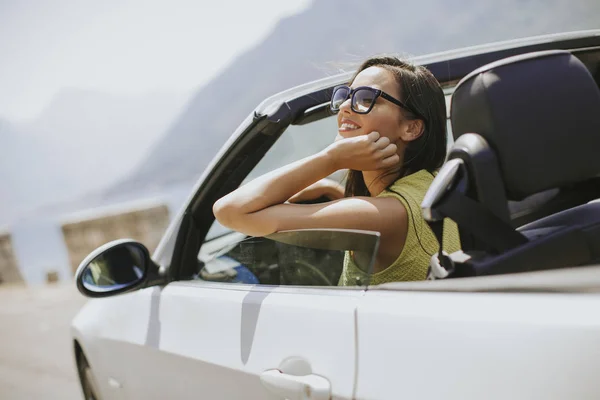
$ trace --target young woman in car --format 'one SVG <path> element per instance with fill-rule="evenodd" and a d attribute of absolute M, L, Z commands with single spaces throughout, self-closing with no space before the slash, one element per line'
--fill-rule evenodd
<path fill-rule="evenodd" d="M 348 86 L 334 88 L 331 103 L 332 110 L 337 111 L 338 133 L 335 141 L 323 151 L 268 173 L 244 185 L 217 201 L 212 209 L 221 225 L 252 236 L 263 236 L 282 230 L 321 228 L 361 229 L 380 232 L 380 242 L 373 273 L 368 276 L 357 267 L 351 255 L 347 254 L 339 285 L 352 285 L 367 278 L 371 284 L 425 279 L 431 256 L 438 250 L 437 240 L 420 214 L 420 204 L 436 172 L 444 162 L 446 151 L 446 110 L 444 94 L 437 80 L 425 67 L 413 65 L 393 57 L 373 57 L 362 64 Z M 445 225 L 444 238 L 445 251 L 450 253 L 460 248 L 457 226 L 449 220 Z M 324 178 L 341 169 L 349 170 L 345 190 L 328 183 Z M 299 201 L 318 198 L 324 194 L 333 201 L 315 204 L 293 204 Z"/>

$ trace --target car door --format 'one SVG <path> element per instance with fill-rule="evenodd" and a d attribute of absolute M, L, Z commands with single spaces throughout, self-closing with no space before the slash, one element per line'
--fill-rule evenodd
<path fill-rule="evenodd" d="M 359 300 L 364 294 L 364 286 L 349 287 L 305 286 L 297 285 L 323 284 L 323 279 L 337 284 L 345 251 L 359 252 L 374 256 L 378 242 L 378 234 L 354 231 L 326 230 L 325 235 L 320 231 L 280 234 L 277 239 L 250 238 L 231 245 L 221 243 L 213 252 L 217 256 L 210 258 L 201 252 L 200 270 L 215 260 L 209 272 L 198 275 L 198 279 L 170 283 L 161 290 L 155 289 L 146 338 L 151 338 L 142 346 L 127 349 L 129 357 L 128 393 L 142 394 L 146 398 L 282 399 L 287 398 L 334 399 L 353 399 L 356 374 L 356 311 Z M 238 279 L 247 279 L 250 273 L 268 283 L 277 278 L 281 284 L 243 283 Z M 331 273 L 326 269 L 335 260 L 337 272 Z M 237 273 L 218 275 L 229 267 L 230 271 L 238 268 Z M 317 257 L 311 256 L 312 246 L 319 246 Z M 221 280 L 220 282 L 203 280 L 200 276 Z M 318 278 L 323 274 L 332 276 Z M 305 269 L 301 266 L 312 263 Z"/>
<path fill-rule="evenodd" d="M 476 290 L 488 290 L 495 280 L 505 287 L 494 288 L 499 292 L 433 292 L 420 283 L 397 285 L 395 289 L 384 290 L 370 289 L 362 300 L 357 311 L 359 372 L 356 399 L 398 399 L 402 398 L 443 399 L 483 398 L 488 399 L 586 399 L 596 398 L 600 390 L 596 372 L 600 366 L 600 297 L 595 293 L 563 293 L 552 287 L 538 287 L 528 292 L 523 286 L 527 273 L 485 280 L 477 288 L 477 278 L 468 284 Z M 551 281 L 574 283 L 567 270 L 557 281 L 553 270 L 531 275 L 544 285 Z M 457 282 L 444 282 L 452 290 L 461 287 Z M 508 281 L 514 283 L 512 288 L 505 286 Z"/>

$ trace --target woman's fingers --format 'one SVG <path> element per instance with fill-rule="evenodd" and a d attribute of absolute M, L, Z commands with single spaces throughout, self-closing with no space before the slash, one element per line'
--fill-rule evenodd
<path fill-rule="evenodd" d="M 397 155 L 397 148 L 396 144 L 392 143 L 389 138 L 382 136 L 376 131 L 372 131 L 366 135 L 362 135 L 350 138 L 341 139 L 330 146 L 329 150 L 329 154 L 335 162 L 338 169 L 344 168 L 349 169 L 367 171 L 386 167 L 392 167 L 400 161 Z"/>
<path fill-rule="evenodd" d="M 376 148 L 380 149 L 384 149 L 391 143 L 388 137 L 383 136 L 385 137 L 381 137 L 375 141 L 375 144 Z"/>
<path fill-rule="evenodd" d="M 394 154 L 385 158 L 381 161 L 381 168 L 385 168 L 392 167 L 398 164 L 400 161 L 398 154 L 394 153 Z"/>
<path fill-rule="evenodd" d="M 384 168 L 391 167 L 395 165 L 400 161 L 397 152 L 397 144 L 391 143 L 390 139 L 384 136 L 380 136 L 379 133 L 374 131 L 369 134 L 368 137 L 369 140 L 374 140 L 373 145 L 374 143 L 375 156 L 378 161 L 379 168 Z"/>
<path fill-rule="evenodd" d="M 399 157 L 397 154 L 397 145 L 393 143 L 386 137 L 381 137 L 376 143 L 379 149 L 378 154 L 380 161 L 381 168 L 386 168 L 391 167 L 400 162 Z"/>
<path fill-rule="evenodd" d="M 376 131 L 372 131 L 365 137 L 371 142 L 376 142 L 379 138 L 380 140 L 380 134 Z"/>
<path fill-rule="evenodd" d="M 384 157 L 387 157 L 397 153 L 397 147 L 395 144 L 391 143 L 387 145 L 382 149 L 380 154 Z"/>

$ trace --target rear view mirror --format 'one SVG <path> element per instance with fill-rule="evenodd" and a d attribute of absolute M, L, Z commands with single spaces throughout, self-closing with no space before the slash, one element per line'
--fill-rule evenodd
<path fill-rule="evenodd" d="M 77 271 L 76 276 L 77 287 L 81 293 L 89 297 L 103 297 L 125 292 L 138 287 L 145 281 L 152 262 L 145 246 L 132 240 L 127 239 L 111 242 L 99 248 L 93 252 L 82 262 Z"/>

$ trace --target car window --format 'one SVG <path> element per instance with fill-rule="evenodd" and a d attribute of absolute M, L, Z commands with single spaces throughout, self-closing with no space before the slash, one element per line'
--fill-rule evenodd
<path fill-rule="evenodd" d="M 198 256 L 198 273 L 196 278 L 207 281 L 252 284 L 308 286 L 338 286 L 343 269 L 345 258 L 351 258 L 358 269 L 346 273 L 343 280 L 353 286 L 369 285 L 368 277 L 372 269 L 378 245 L 379 234 L 372 232 L 349 230 L 317 229 L 280 232 L 264 237 L 250 237 L 238 232 L 232 232 L 207 242 L 202 246 Z"/>
<path fill-rule="evenodd" d="M 280 167 L 314 154 L 324 149 L 334 141 L 338 131 L 336 116 L 332 116 L 304 125 L 292 126 L 288 127 L 278 140 L 251 172 L 247 177 L 244 182 L 249 181 Z"/>

